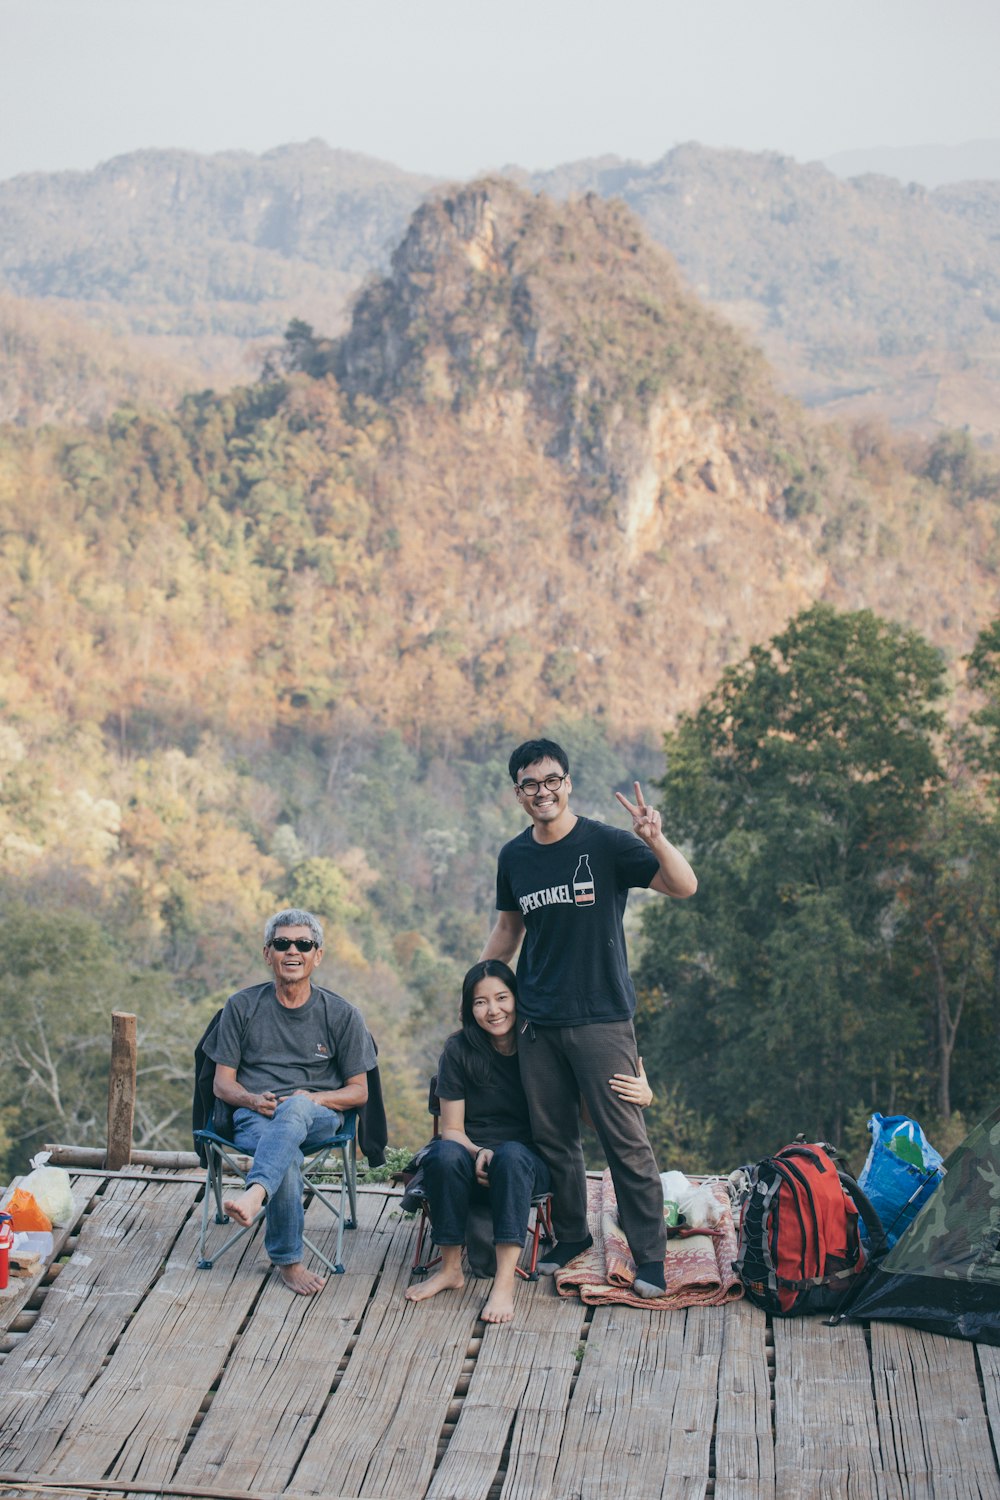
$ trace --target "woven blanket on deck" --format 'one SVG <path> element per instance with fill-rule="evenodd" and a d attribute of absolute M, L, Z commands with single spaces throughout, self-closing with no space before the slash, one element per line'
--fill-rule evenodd
<path fill-rule="evenodd" d="M 577 1295 L 587 1304 L 622 1303 L 638 1307 L 676 1309 L 694 1305 L 717 1305 L 742 1297 L 742 1287 L 732 1268 L 737 1249 L 736 1232 L 725 1183 L 712 1184 L 724 1212 L 713 1233 L 683 1235 L 669 1238 L 664 1265 L 666 1289 L 662 1298 L 644 1300 L 631 1291 L 636 1269 L 619 1221 L 615 1193 L 609 1170 L 600 1180 L 588 1179 L 588 1214 L 594 1245 L 554 1275 L 559 1294 L 566 1297 Z"/>

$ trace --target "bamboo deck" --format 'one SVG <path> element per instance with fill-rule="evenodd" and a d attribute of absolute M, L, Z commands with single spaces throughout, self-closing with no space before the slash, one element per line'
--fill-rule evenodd
<path fill-rule="evenodd" d="M 196 1269 L 200 1187 L 194 1175 L 132 1172 L 72 1174 L 80 1213 L 58 1273 L 0 1302 L 0 1493 L 5 1497 L 299 1497 L 431 1497 L 435 1500 L 623 1500 L 714 1496 L 717 1500 L 1000 1497 L 1000 1351 L 892 1326 L 826 1328 L 818 1319 L 769 1323 L 746 1303 L 668 1313 L 560 1302 L 547 1281 L 518 1287 L 514 1325 L 486 1328 L 477 1318 L 487 1284 L 469 1280 L 464 1291 L 416 1306 L 403 1302 L 415 1230 L 389 1189 L 361 1190 L 358 1229 L 345 1242 L 346 1271 L 312 1300 L 291 1296 L 268 1270 L 258 1233 L 205 1272 Z M 308 1217 L 319 1244 L 333 1238 L 332 1220 L 319 1208 Z"/>

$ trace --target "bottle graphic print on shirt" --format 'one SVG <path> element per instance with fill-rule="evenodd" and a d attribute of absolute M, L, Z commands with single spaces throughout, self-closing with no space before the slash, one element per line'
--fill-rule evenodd
<path fill-rule="evenodd" d="M 587 854 L 582 854 L 579 859 L 573 881 L 573 897 L 576 905 L 590 905 L 595 903 L 595 888 Z"/>

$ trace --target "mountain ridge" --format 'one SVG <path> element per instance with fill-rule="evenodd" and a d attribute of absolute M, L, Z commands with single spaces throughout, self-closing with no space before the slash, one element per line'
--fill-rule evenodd
<path fill-rule="evenodd" d="M 823 163 L 838 176 L 851 177 L 873 173 L 894 177 L 901 182 L 915 181 L 928 188 L 1000 178 L 1000 139 L 986 138 L 955 144 L 928 143 L 901 147 L 880 146 L 839 151 L 823 158 Z"/>
<path fill-rule="evenodd" d="M 626 736 L 650 735 L 693 706 L 727 664 L 817 598 L 848 609 L 866 606 L 918 627 L 956 658 L 991 612 L 998 564 L 994 477 L 961 448 L 903 461 L 884 431 L 826 431 L 777 389 L 761 355 L 682 286 L 671 260 L 623 205 L 593 195 L 561 205 L 495 180 L 444 193 L 418 209 L 388 273 L 357 301 L 352 329 L 337 342 L 301 330 L 286 377 L 224 395 L 187 397 L 175 415 L 122 410 L 102 432 L 25 434 L 4 449 L 0 491 L 7 495 L 9 658 L 0 693 L 14 715 L 48 711 L 68 721 L 119 711 L 127 721 L 231 735 L 251 717 L 259 734 L 365 720 L 425 745 L 504 726 L 513 732 L 552 713 L 598 718 Z M 219 692 L 201 691 L 207 650 Z"/>
<path fill-rule="evenodd" d="M 788 390 L 830 415 L 885 415 L 896 424 L 931 432 L 958 424 L 987 439 L 1000 429 L 1000 184 L 989 182 L 911 191 L 884 177 L 843 182 L 818 163 L 803 165 L 773 154 L 712 151 L 689 142 L 650 165 L 602 157 L 531 175 L 511 168 L 512 180 L 558 197 L 592 191 L 621 196 L 678 261 L 696 291 L 762 345 Z M 127 328 L 166 352 L 176 340 L 204 342 L 208 382 L 216 358 L 225 384 L 238 366 L 238 349 L 275 340 L 293 317 L 336 335 L 346 327 L 349 302 L 369 275 L 381 275 L 414 207 L 435 187 L 434 181 L 313 141 L 263 154 L 140 153 L 108 162 L 95 173 L 32 175 L 0 183 L 0 289 L 21 297 L 45 296 L 67 312 Z"/>
<path fill-rule="evenodd" d="M 996 425 L 990 413 L 1000 389 L 1000 240 L 994 235 L 1000 183 L 974 184 L 931 192 L 885 178 L 865 177 L 843 183 L 818 162 L 803 166 L 780 154 L 719 151 L 688 142 L 636 173 L 625 163 L 587 176 L 586 162 L 529 178 L 531 188 L 558 196 L 588 188 L 616 193 L 638 213 L 649 233 L 672 252 L 697 293 L 761 344 L 790 393 L 832 414 L 881 412 L 905 426 L 946 425 L 955 420 L 952 386 L 967 387 L 955 377 L 971 366 L 983 389 L 965 418 L 973 430 L 988 436 Z M 928 377 L 940 387 L 928 396 Z"/>

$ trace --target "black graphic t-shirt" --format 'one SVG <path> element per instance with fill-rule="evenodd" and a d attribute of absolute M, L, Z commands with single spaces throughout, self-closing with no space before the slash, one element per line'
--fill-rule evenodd
<path fill-rule="evenodd" d="M 571 832 L 553 845 L 535 842 L 531 826 L 500 850 L 497 875 L 497 909 L 521 912 L 526 930 L 517 968 L 519 1017 L 543 1024 L 568 1026 L 630 1019 L 635 1009 L 635 993 L 627 968 L 623 918 L 629 888 L 648 887 L 659 866 L 648 846 L 630 832 L 580 817 Z"/>
<path fill-rule="evenodd" d="M 495 1053 L 491 1060 L 490 1075 L 485 1083 L 477 1083 L 468 1073 L 465 1046 L 460 1034 L 448 1038 L 438 1064 L 437 1089 L 439 1099 L 465 1102 L 465 1132 L 475 1144 L 493 1149 L 508 1141 L 516 1141 L 532 1146 L 528 1107 L 521 1080 L 517 1054 L 507 1055 Z"/>

